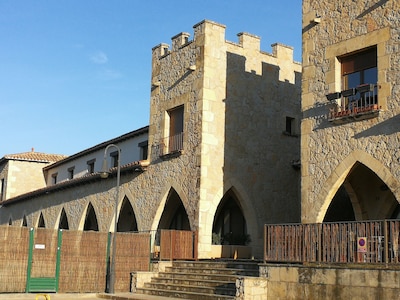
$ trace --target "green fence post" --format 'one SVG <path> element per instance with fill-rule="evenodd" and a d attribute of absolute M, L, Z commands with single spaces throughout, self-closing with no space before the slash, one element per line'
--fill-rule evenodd
<path fill-rule="evenodd" d="M 58 232 L 57 251 L 56 263 L 56 267 L 55 280 L 56 278 L 55 284 L 56 292 L 58 292 L 59 283 L 60 267 L 61 254 L 62 238 L 62 230 L 61 228 Z"/>
<path fill-rule="evenodd" d="M 111 238 L 111 232 L 108 232 L 107 244 L 106 251 L 106 292 L 109 292 L 110 278 L 110 256 Z"/>
<path fill-rule="evenodd" d="M 31 276 L 32 264 L 33 253 L 34 237 L 34 228 L 30 228 L 29 239 L 29 244 L 27 268 L 27 272 L 26 289 L 26 293 L 30 292 L 29 291 L 30 280 Z"/>

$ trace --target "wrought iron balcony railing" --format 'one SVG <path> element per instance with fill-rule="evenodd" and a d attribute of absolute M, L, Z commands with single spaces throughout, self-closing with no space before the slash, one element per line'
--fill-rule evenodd
<path fill-rule="evenodd" d="M 365 84 L 341 92 L 337 92 L 326 95 L 327 99 L 332 103 L 328 116 L 328 120 L 337 124 L 366 119 L 378 116 L 381 107 L 378 104 L 377 89 L 377 85 L 373 84 Z"/>
<path fill-rule="evenodd" d="M 178 133 L 178 134 L 167 137 L 166 137 L 162 140 L 160 152 L 160 156 L 162 156 L 179 152 L 183 150 L 183 136 L 184 136 L 183 132 Z"/>

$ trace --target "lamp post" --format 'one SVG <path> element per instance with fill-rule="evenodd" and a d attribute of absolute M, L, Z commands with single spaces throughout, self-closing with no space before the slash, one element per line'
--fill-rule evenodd
<path fill-rule="evenodd" d="M 118 152 L 117 163 L 117 175 L 116 196 L 115 200 L 114 219 L 114 231 L 112 234 L 112 252 L 110 270 L 110 277 L 108 293 L 114 293 L 115 289 L 115 283 L 116 275 L 115 271 L 116 249 L 116 237 L 117 227 L 118 207 L 119 197 L 120 175 L 120 157 L 121 151 L 119 147 L 114 144 L 109 144 L 105 149 L 104 153 L 104 157 L 102 165 L 102 168 L 100 172 L 100 177 L 105 179 L 109 177 L 110 172 L 108 167 L 106 154 L 109 148 L 112 147 L 116 148 Z"/>

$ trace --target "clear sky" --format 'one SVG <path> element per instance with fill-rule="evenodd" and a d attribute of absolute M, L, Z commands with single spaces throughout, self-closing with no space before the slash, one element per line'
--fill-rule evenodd
<path fill-rule="evenodd" d="M 301 61 L 301 0 L 246 0 L 172 0 L 168 1 L 108 0 L 0 0 L 0 119 L 1 123 L 0 158 L 7 154 L 32 151 L 70 155 L 149 124 L 149 108 L 151 65 L 151 48 L 161 43 L 171 44 L 171 37 L 181 32 L 189 32 L 193 37 L 193 26 L 205 19 L 226 25 L 226 39 L 238 43 L 237 33 L 247 32 L 261 37 L 261 50 L 271 52 L 271 44 L 278 42 L 294 47 L 296 61 Z"/>

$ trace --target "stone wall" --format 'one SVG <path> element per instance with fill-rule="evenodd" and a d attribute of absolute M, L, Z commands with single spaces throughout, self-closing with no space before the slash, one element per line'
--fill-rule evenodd
<path fill-rule="evenodd" d="M 313 267 L 290 265 L 261 265 L 260 272 L 268 279 L 266 296 L 262 299 L 342 299 L 397 299 L 400 292 L 400 270 L 395 270 L 372 268 L 367 266 L 356 268 L 350 268 L 330 266 L 323 266 Z"/>
<path fill-rule="evenodd" d="M 399 92 L 400 77 L 398 76 L 400 69 L 399 39 L 400 31 L 400 3 L 396 1 L 349 0 L 345 1 L 317 1 L 305 0 L 303 4 L 303 59 L 302 104 L 303 118 L 301 127 L 302 201 L 302 222 L 322 222 L 332 198 L 357 162 L 363 164 L 379 177 L 391 191 L 394 199 L 400 199 L 400 151 L 398 119 L 400 111 Z M 337 125 L 330 123 L 327 117 L 331 105 L 326 98 L 327 94 L 342 91 L 340 57 L 349 53 L 353 53 L 371 46 L 377 47 L 378 88 L 378 103 L 381 109 L 377 118 Z M 373 201 L 384 201 L 385 194 L 378 192 L 368 194 L 365 200 L 373 207 Z M 386 218 L 391 216 L 377 215 L 378 218 Z M 354 190 L 363 188 L 359 186 Z"/>
<path fill-rule="evenodd" d="M 7 160 L 7 167 L 0 173 L 0 177 L 5 176 L 6 186 L 5 190 L 6 192 L 4 199 L 15 197 L 33 190 L 45 187 L 45 182 L 42 170 L 48 163 L 27 161 L 11 160 Z"/>

